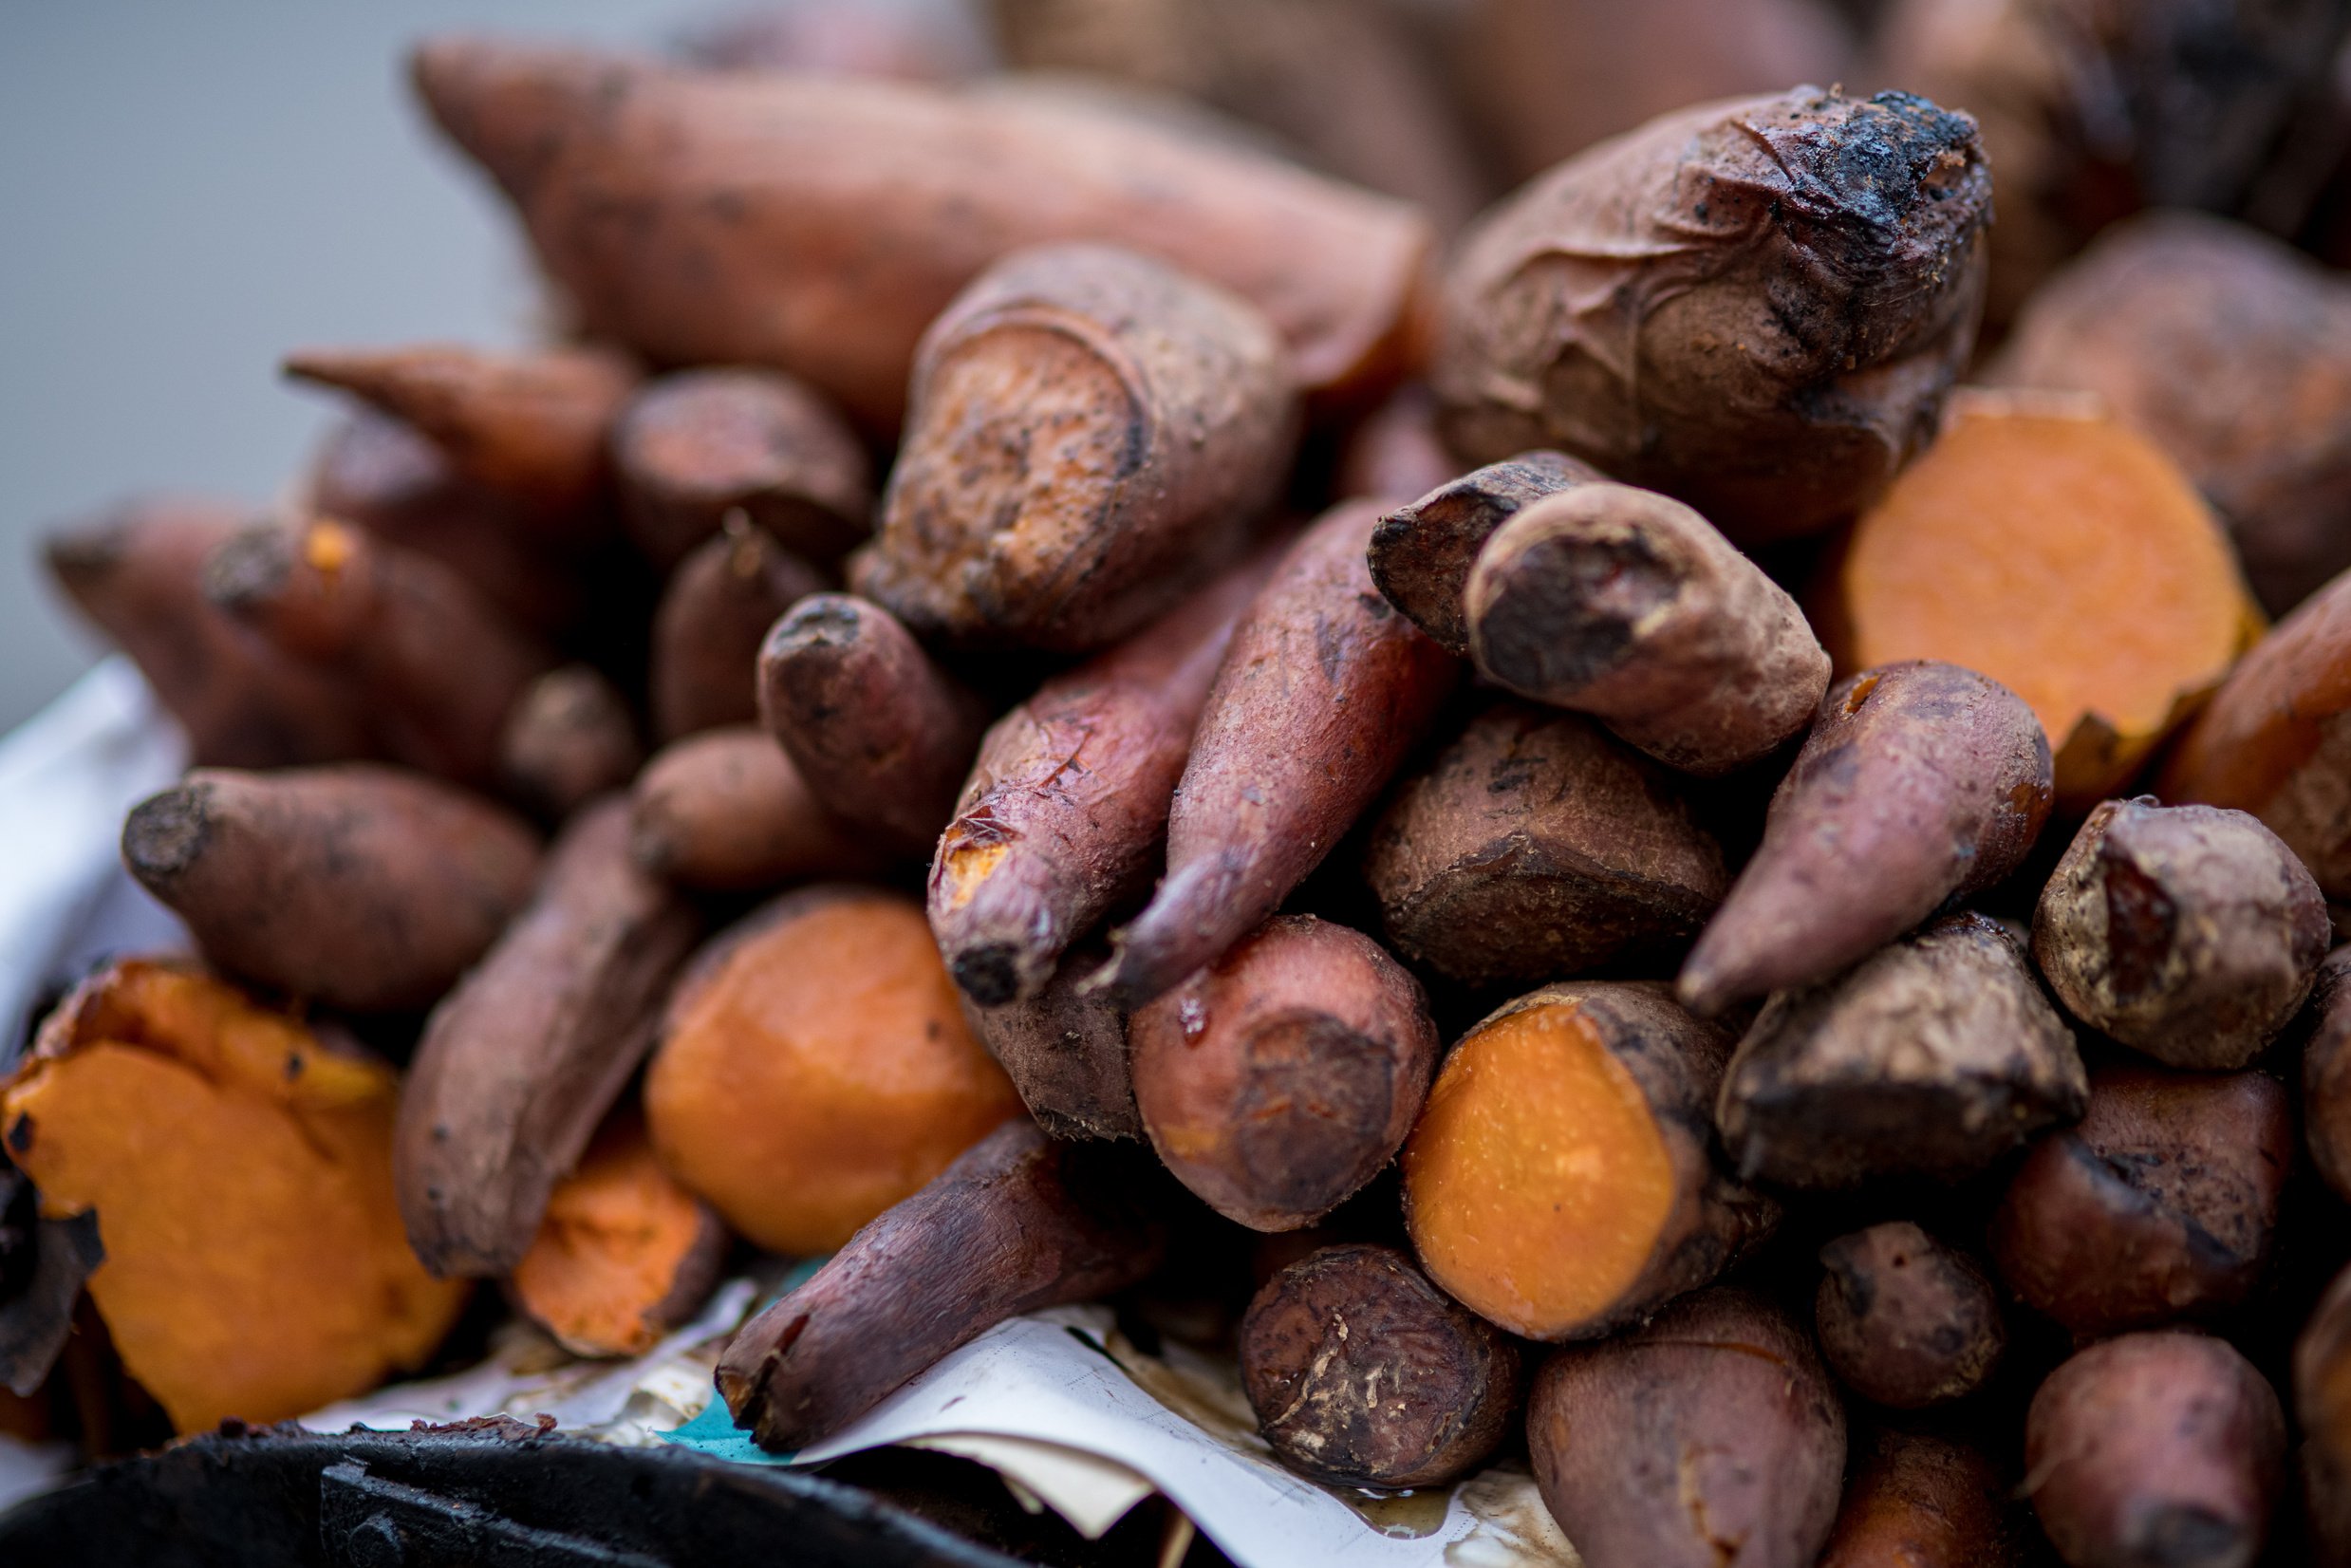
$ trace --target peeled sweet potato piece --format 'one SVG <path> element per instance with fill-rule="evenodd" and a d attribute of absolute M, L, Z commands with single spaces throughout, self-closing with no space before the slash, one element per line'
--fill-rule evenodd
<path fill-rule="evenodd" d="M 2080 403 L 1985 394 L 1957 400 L 1943 434 L 1861 520 L 1832 564 L 1823 596 L 1825 637 L 1841 671 L 1926 658 L 1962 665 L 2007 685 L 2032 707 L 2050 741 L 2059 797 L 2079 809 L 2127 785 L 2168 734 L 2217 684 L 2260 628 L 2260 613 L 2243 586 L 2223 530 L 2174 463 L 2152 441 Z"/>
<path fill-rule="evenodd" d="M 881 889 L 831 883 L 790 892 L 712 939 L 671 993 L 643 1092 L 648 1127 L 662 1164 L 747 1239 L 771 1250 L 802 1255 L 840 1247 L 861 1226 L 915 1191 L 1019 1107 L 1011 1085 L 971 1035 L 917 901 Z"/>
<path fill-rule="evenodd" d="M 129 959 L 100 972 L 59 1006 L 0 1094 L 0 1128 L 14 1162 L 38 1183 L 47 1214 L 96 1213 L 106 1255 L 87 1288 L 127 1371 L 162 1404 L 180 1431 L 195 1431 L 232 1416 L 265 1424 L 363 1391 L 424 1360 L 465 1302 L 464 1283 L 432 1279 L 408 1249 L 393 1193 L 392 1135 L 398 1084 L 392 1070 L 197 972 Z"/>
<path fill-rule="evenodd" d="M 715 1214 L 669 1177 L 660 1165 L 633 1109 L 607 1123 L 574 1168 L 551 1190 L 536 1235 L 509 1278 L 509 1288 L 520 1309 L 575 1355 L 610 1356 L 641 1354 L 699 1310 L 718 1279 L 729 1238 Z"/>
<path fill-rule="evenodd" d="M 1992 185 L 1970 118 L 1903 92 L 1858 100 L 1810 87 L 1670 113 L 1558 165 L 1487 213 L 1457 246 L 1445 286 L 1444 333 L 1430 376 L 1455 450 L 1479 462 L 1549 446 L 1694 506 L 1741 546 L 1819 532 L 1869 502 L 1931 438 L 1943 398 L 1973 345 Z"/>
<path fill-rule="evenodd" d="M 1712 1279 L 1773 1228 L 1778 1206 L 1737 1182 L 1716 1164 L 1707 1112 L 1729 1050 L 1722 1031 L 1687 1014 L 1655 983 L 1597 981 L 1551 985 L 1507 1004 L 1472 1030 L 1448 1055 L 1403 1152 L 1407 1226 L 1423 1266 L 1442 1288 L 1485 1317 L 1527 1338 L 1560 1340 L 1601 1335 Z"/>

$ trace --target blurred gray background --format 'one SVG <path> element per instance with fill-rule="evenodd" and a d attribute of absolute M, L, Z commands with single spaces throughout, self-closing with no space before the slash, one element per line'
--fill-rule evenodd
<path fill-rule="evenodd" d="M 295 470 L 332 405 L 277 381 L 275 360 L 293 345 L 436 338 L 508 344 L 528 334 L 534 300 L 518 237 L 485 188 L 443 153 L 408 102 L 401 73 L 405 44 L 429 31 L 463 27 L 615 41 L 658 41 L 700 8 L 686 0 L 0 0 L 0 731 L 28 716 L 103 651 L 50 591 L 35 555 L 45 527 L 141 489 L 177 488 L 264 500 Z"/>

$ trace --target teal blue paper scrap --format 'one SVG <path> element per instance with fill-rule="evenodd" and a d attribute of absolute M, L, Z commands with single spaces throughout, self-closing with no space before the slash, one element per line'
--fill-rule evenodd
<path fill-rule="evenodd" d="M 696 1417 L 672 1430 L 655 1434 L 665 1443 L 686 1447 L 730 1462 L 759 1465 L 790 1465 L 794 1457 L 793 1453 L 777 1453 L 760 1447 L 747 1431 L 735 1426 L 727 1405 L 715 1394 Z M 818 1257 L 797 1262 L 781 1278 L 761 1308 L 792 1292 L 812 1276 L 826 1259 Z"/>

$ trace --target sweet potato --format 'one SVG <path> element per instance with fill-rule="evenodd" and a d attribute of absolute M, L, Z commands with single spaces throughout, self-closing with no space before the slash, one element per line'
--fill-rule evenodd
<path fill-rule="evenodd" d="M 126 1371 L 161 1403 L 177 1430 L 193 1433 L 232 1416 L 265 1424 L 363 1391 L 430 1355 L 463 1307 L 465 1286 L 431 1279 L 407 1249 L 393 1195 L 391 1146 L 397 1078 L 386 1065 L 260 1006 L 231 986 L 190 970 L 126 959 L 88 979 L 44 1024 L 32 1050 L 0 1090 L 0 1119 L 11 1159 L 38 1184 L 46 1215 L 95 1214 L 105 1256 L 86 1286 Z"/>
<path fill-rule="evenodd" d="M 1830 662 L 1795 602 L 1696 512 L 1664 495 L 1620 484 L 1589 482 L 1533 503 L 1503 523 L 1479 551 L 1463 598 L 1471 653 L 1482 675 L 1521 696 L 1597 716 L 1621 738 L 1682 772 L 1716 776 L 1758 761 L 1805 728 L 1829 683 Z"/>
<path fill-rule="evenodd" d="M 1323 1247 L 1276 1272 L 1252 1298 L 1239 1333 L 1241 1381 L 1263 1436 L 1286 1465 L 1333 1485 L 1372 1488 L 1411 1488 L 1445 1484 L 1479 1465 L 1501 1442 L 1520 1401 L 1520 1355 L 1508 1336 L 1442 1295 L 1398 1249 L 1358 1243 Z"/>
<path fill-rule="evenodd" d="M 1019 1312 L 1106 1295 L 1136 1282 L 1157 1265 L 1166 1245 L 1165 1228 L 1153 1210 L 1154 1185 L 1139 1155 L 1113 1146 L 1055 1143 L 1022 1116 L 998 1126 L 922 1187 L 863 1227 L 803 1285 L 769 1307 L 737 1334 L 718 1361 L 716 1383 L 735 1420 L 765 1447 L 791 1451 L 829 1436 L 957 1347 Z"/>
<path fill-rule="evenodd" d="M 1903 93 L 1859 101 L 1807 86 L 1774 97 L 1704 105 L 1662 118 L 1561 164 L 1489 212 L 1458 246 L 1445 288 L 1444 335 L 1431 375 L 1453 447 L 1475 461 L 1546 445 L 1588 460 L 1618 478 L 1689 501 L 1741 546 L 1820 531 L 1870 501 L 1931 435 L 1944 395 L 1972 346 L 1984 276 L 1982 235 L 1990 215 L 1990 178 L 1970 119 Z"/>
<path fill-rule="evenodd" d="M 578 814 L 555 843 L 532 901 L 431 1017 L 415 1055 L 401 1101 L 395 1154 L 401 1209 L 416 1254 L 438 1275 L 496 1275 L 515 1267 L 538 1232 L 554 1184 L 571 1171 L 649 1046 L 652 1018 L 699 933 L 699 916 L 675 891 L 640 870 L 629 854 L 629 807 L 614 795 Z"/>
<path fill-rule="evenodd" d="M 973 1033 L 999 1065 L 1040 1127 L 1056 1139 L 1141 1139 L 1146 1135 L 1135 1101 L 1129 1054 L 1128 1014 L 1108 995 L 1082 982 L 1108 954 L 1099 943 L 1080 943 L 1036 994 L 1000 1006 L 980 1007 L 963 992 L 963 1012 Z"/>
<path fill-rule="evenodd" d="M 204 565 L 214 551 L 252 525 L 251 513 L 232 504 L 179 497 L 156 497 L 132 502 L 53 533 L 45 543 L 45 565 L 77 609 L 136 662 L 159 701 L 188 735 L 193 761 L 208 766 L 271 767 L 338 761 L 373 755 L 375 747 L 345 681 L 280 653 L 208 601 L 202 588 Z"/>
<path fill-rule="evenodd" d="M 649 678 L 651 713 L 656 736 L 664 742 L 722 726 L 752 724 L 757 718 L 757 656 L 770 627 L 793 603 L 826 588 L 818 574 L 739 512 L 730 514 L 720 532 L 688 552 L 672 572 L 654 618 Z"/>
<path fill-rule="evenodd" d="M 1044 985 L 1069 944 L 1114 910 L 1147 893 L 1194 728 L 1235 627 L 1272 567 L 1261 551 L 1118 647 L 1046 682 L 991 727 L 932 862 L 927 905 L 932 929 L 961 988 L 984 1008 L 1030 999 Z"/>
<path fill-rule="evenodd" d="M 2293 1115 L 2280 1084 L 2257 1072 L 2215 1076 L 2117 1066 L 2093 1073 L 2087 1113 L 2078 1126 L 2044 1136 L 2019 1167 L 1995 1211 L 1988 1241 L 2001 1278 L 2023 1300 L 2081 1336 L 2223 1316 L 2253 1293 L 2272 1254 L 2283 1190 L 2293 1160 Z"/>
<path fill-rule="evenodd" d="M 456 345 L 421 345 L 394 349 L 308 350 L 287 356 L 284 368 L 292 378 L 338 388 L 412 425 L 446 453 L 460 474 L 521 502 L 558 537 L 571 535 L 606 476 L 606 434 L 639 375 L 624 357 L 600 347 L 542 347 L 504 354 Z"/>
<path fill-rule="evenodd" d="M 1971 1259 L 1909 1222 L 1890 1222 L 1835 1238 L 1819 1254 L 1824 1272 L 1815 1301 L 1815 1330 L 1825 1362 L 1846 1387 L 1879 1405 L 1913 1410 L 1964 1397 L 1981 1387 L 1995 1370 L 2006 1345 L 2006 1328 L 1992 1282 Z"/>
<path fill-rule="evenodd" d="M 2176 462 L 2228 523 L 2253 591 L 2272 613 L 2284 614 L 2351 562 L 2351 540 L 2339 524 L 2351 495 L 2351 288 L 2304 255 L 2249 227 L 2199 214 L 2159 211 L 2115 226 L 2033 296 L 1988 377 L 1995 384 L 2092 393 Z"/>
<path fill-rule="evenodd" d="M 2299 855 L 2330 899 L 2351 902 L 2351 572 L 2344 572 L 2303 605 L 2242 659 L 2182 739 L 2161 775 L 2157 793 L 2168 802 L 2203 802 L 2246 811 L 2258 817 Z"/>
<path fill-rule="evenodd" d="M 531 1247 L 514 1266 L 508 1285 L 519 1309 L 574 1354 L 591 1356 L 641 1355 L 699 1311 L 718 1279 L 729 1241 L 722 1223 L 660 1167 L 639 1117 L 631 1111 L 602 1129 L 574 1169 L 554 1185 Z"/>
<path fill-rule="evenodd" d="M 1465 104 L 1477 115 L 1509 178 L 1526 180 L 1599 141 L 1686 105 L 1779 89 L 1790 83 L 1850 80 L 1843 70 L 1853 43 L 1837 11 L 1816 0 L 1652 0 L 1632 7 L 1602 0 L 1472 0 L 1464 9 L 1458 65 Z"/>
<path fill-rule="evenodd" d="M 548 819 L 558 821 L 599 794 L 626 786 L 644 759 L 634 719 L 619 690 L 590 665 L 562 665 L 542 675 L 528 687 L 508 713 L 499 745 L 499 777 L 506 791 Z"/>
<path fill-rule="evenodd" d="M 1459 476 L 1464 469 L 1437 433 L 1435 401 L 1424 383 L 1406 384 L 1356 425 L 1342 448 L 1334 488 L 1335 495 L 1392 499 L 1424 495 Z"/>
<path fill-rule="evenodd" d="M 648 872 L 688 888 L 716 891 L 757 890 L 810 877 L 851 875 L 879 870 L 886 859 L 819 806 L 790 759 L 763 729 L 746 725 L 708 730 L 667 746 L 647 764 L 632 791 L 630 846 L 637 864 Z"/>
<path fill-rule="evenodd" d="M 1942 918 L 1827 981 L 1774 994 L 1740 1042 L 1725 1076 L 1715 1113 L 1727 1156 L 1746 1175 L 1801 1187 L 1855 1187 L 1902 1174 L 1949 1181 L 1979 1172 L 2049 1125 L 2079 1119 L 2087 1102 L 2088 1083 L 2073 1035 L 2042 993 L 2021 943 L 1995 922 L 1969 911 Z"/>
<path fill-rule="evenodd" d="M 1111 242 L 1164 258 L 1258 304 L 1282 333 L 1302 385 L 1320 393 L 1370 398 L 1385 391 L 1417 358 L 1429 228 L 1411 209 L 1233 147 L 1216 145 L 1057 95 L 1009 90 L 958 94 L 876 82 L 679 72 L 608 54 L 456 38 L 426 44 L 414 58 L 415 82 L 437 123 L 495 179 L 521 213 L 541 259 L 593 332 L 626 343 L 656 363 L 754 363 L 793 371 L 880 428 L 898 422 L 918 337 L 961 288 L 998 258 L 1024 246 L 1066 240 Z M 610 223 L 613 202 L 628 204 L 630 223 Z"/>
<path fill-rule="evenodd" d="M 2308 1152 L 2319 1174 L 2338 1196 L 2351 1202 L 2351 946 L 2339 947 L 2321 964 L 2305 1011 L 2308 1032 L 2302 1048 L 2302 1113 Z"/>
<path fill-rule="evenodd" d="M 676 52 L 688 63 L 707 69 L 773 70 L 942 83 L 978 76 L 995 65 L 995 50 L 970 0 L 762 0 L 756 4 L 732 8 L 688 28 L 676 41 Z"/>
<path fill-rule="evenodd" d="M 1989 320 L 2006 324 L 2048 273 L 2102 226 L 2147 205 L 2232 210 L 2249 195 L 2298 98 L 2325 76 L 2345 18 L 2331 1 L 2153 0 L 2113 8 L 2046 0 L 1896 0 L 1880 23 L 1868 77 L 1968 108 L 1980 119 L 1985 155 L 1999 172 L 2000 221 L 1990 238 Z M 2208 313 L 2223 307 L 2207 297 L 2198 308 Z"/>
<path fill-rule="evenodd" d="M 2000 1471 L 1979 1448 L 1943 1435 L 1887 1428 L 1877 1433 L 1867 1456 L 1849 1484 L 1832 1535 L 1817 1568 L 2016 1568 L 2023 1560 L 2022 1546 L 2003 1506 L 2007 1487 Z"/>
<path fill-rule="evenodd" d="M 929 853 L 953 812 L 955 800 L 989 719 L 985 701 L 933 662 L 905 626 L 881 607 L 848 594 L 817 594 L 803 600 L 777 621 L 758 652 L 757 687 L 760 716 L 820 804 L 842 822 L 870 833 L 881 847 L 900 854 Z"/>
<path fill-rule="evenodd" d="M 1950 661 L 2001 681 L 2031 705 L 2050 741 L 2059 797 L 2079 811 L 2127 785 L 2178 721 L 2205 698 L 2260 629 L 2260 614 L 2239 578 L 2223 531 L 2177 468 L 2155 445 L 2094 409 L 2036 395 L 1975 394 L 1956 401 L 1944 434 L 1863 518 L 1834 560 L 1821 590 L 1823 633 L 1841 670 L 1921 658 Z"/>
<path fill-rule="evenodd" d="M 1717 905 L 1727 884 L 1721 851 L 1666 771 L 1614 741 L 1588 719 L 1506 700 L 1487 707 L 1418 775 L 1403 783 L 1374 826 L 1363 866 L 1390 941 L 1402 955 L 1465 984 L 1531 983 L 1679 951 Z"/>
<path fill-rule="evenodd" d="M 246 977 L 330 1005 L 363 1011 L 421 1008 L 435 1000 L 487 949 L 529 898 L 539 870 L 539 844 L 529 827 L 507 812 L 436 780 L 374 764 L 355 763 L 262 774 L 202 768 L 132 810 L 122 831 L 122 856 L 133 876 L 185 922 L 209 959 Z"/>
<path fill-rule="evenodd" d="M 1375 943 L 1349 928 L 1310 916 L 1279 916 L 1131 1017 L 1129 1032 L 1134 1096 L 1146 1131 L 1169 1171 L 1219 1213 L 1255 1230 L 1278 1232 L 1315 1223 L 1371 1181 L 1390 1162 L 1421 1113 L 1440 1044 L 1420 984 Z"/>
<path fill-rule="evenodd" d="M 1278 337 L 1249 304 L 1143 255 L 1102 245 L 1059 244 L 1013 252 L 975 278 L 924 334 L 915 359 L 907 431 L 887 483 L 877 537 L 851 562 L 850 584 L 925 636 L 1083 653 L 1113 644 L 1168 607 L 1201 575 L 1240 551 L 1283 480 L 1295 447 L 1295 396 Z"/>
<path fill-rule="evenodd" d="M 533 681 L 556 663 L 552 652 L 505 620 L 476 589 L 438 561 L 330 519 L 319 519 L 293 531 L 269 523 L 245 531 L 217 549 L 205 565 L 205 589 L 211 600 L 282 652 L 343 679 L 393 759 L 462 782 L 486 785 L 496 778 L 500 739 L 507 718 Z"/>
<path fill-rule="evenodd" d="M 840 1247 L 861 1226 L 916 1190 L 1019 1107 L 1009 1082 L 971 1036 L 916 902 L 880 889 L 830 883 L 796 890 L 770 904 L 706 943 L 671 994 L 644 1089 L 647 1125 L 662 1165 L 750 1241 L 771 1250 L 802 1255 Z"/>
<path fill-rule="evenodd" d="M 870 461 L 857 437 L 819 394 L 782 372 L 736 367 L 681 370 L 647 383 L 624 405 L 613 426 L 610 448 L 630 537 L 658 564 L 670 568 L 719 532 L 729 514 L 737 512 L 796 556 L 830 566 L 868 535 L 873 497 Z"/>
<path fill-rule="evenodd" d="M 1536 1479 L 1546 1504 L 1589 1568 L 1809 1568 L 1836 1521 L 1846 1449 L 1845 1414 L 1806 1337 L 1775 1308 L 1744 1291 L 1715 1287 L 1673 1303 L 1646 1326 L 1604 1343 L 1558 1351 L 1537 1375 L 1529 1401 L 1527 1429 Z"/>
<path fill-rule="evenodd" d="M 534 634 L 550 637 L 572 628 L 583 614 L 587 590 L 575 551 L 547 537 L 523 504 L 464 476 L 442 449 L 405 421 L 363 406 L 330 428 L 292 496 L 296 512 L 349 524 L 398 546 L 432 557 L 461 576 L 513 624 Z"/>
<path fill-rule="evenodd" d="M 2034 918 L 2034 957 L 2061 1000 L 2082 1022 L 2171 1066 L 2214 1072 L 2244 1068 L 2262 1053 L 2301 1009 L 2333 937 L 2323 898 L 2305 868 L 2271 831 L 2242 812 L 2195 805 L 2164 807 L 2143 798 L 2101 803 L 2083 824 L 2041 895 Z"/>
<path fill-rule="evenodd" d="M 1507 1004 L 1471 1030 L 1447 1057 L 1403 1152 L 1407 1225 L 1424 1268 L 1449 1295 L 1514 1334 L 1548 1340 L 1592 1337 L 1637 1320 L 1673 1297 L 1706 1284 L 1772 1229 L 1778 1207 L 1733 1180 L 1714 1163 L 1707 1111 L 1729 1050 L 1723 1033 L 1678 1009 L 1662 985 L 1598 981 L 1551 985 Z"/>
<path fill-rule="evenodd" d="M 1427 51 L 1392 0 L 994 0 L 992 8 L 1009 62 L 1019 68 L 1082 71 L 1183 95 L 1264 127 L 1315 166 L 1345 179 L 1418 204 L 1445 233 L 1458 230 L 1485 200 L 1484 176 Z"/>
<path fill-rule="evenodd" d="M 1328 511 L 1292 548 L 1239 625 L 1203 713 L 1169 816 L 1166 878 L 1148 907 L 1113 938 L 1117 956 L 1100 978 L 1134 1005 L 1153 999 L 1219 955 L 1269 916 L 1353 824 L 1430 725 L 1457 678 L 1455 663 L 1377 594 L 1369 577 L 1364 550 L 1379 514 L 1377 502 L 1349 502 Z"/>
<path fill-rule="evenodd" d="M 1376 585 L 1389 601 L 1451 653 L 1466 658 L 1471 648 L 1464 604 L 1470 573 L 1484 544 L 1516 512 L 1552 495 L 1603 477 L 1595 468 L 1559 453 L 1539 450 L 1493 462 L 1439 483 L 1411 504 L 1387 512 L 1375 526 L 1368 549 L 1369 569 Z M 1385 492 L 1358 490 L 1353 494 L 1380 495 Z"/>
<path fill-rule="evenodd" d="M 2345 1270 L 2328 1287 L 2295 1342 L 2292 1371 L 2294 1413 L 2304 1437 L 2300 1460 L 2315 1559 L 2330 1568 L 2351 1561 L 2351 1270 Z"/>
<path fill-rule="evenodd" d="M 2026 1490 L 2045 1534 L 2066 1562 L 2083 1568 L 2181 1564 L 2247 1568 L 2260 1556 L 2284 1481 L 2286 1436 L 2278 1396 L 2257 1370 L 2226 1342 L 2195 1334 L 2169 1332 L 2127 1335 L 2083 1350 L 2054 1371 L 2034 1395 L 2025 1428 Z"/>
<path fill-rule="evenodd" d="M 1682 968 L 1677 989 L 1684 1004 L 1707 1017 L 1735 1001 L 1827 979 L 1957 899 L 1997 884 L 2022 863 L 2052 809 L 2050 748 L 2030 709 L 2005 686 L 1956 665 L 1922 661 L 1878 667 L 1849 677 L 1831 689 L 1793 766 L 1772 797 L 1762 842 Z"/>

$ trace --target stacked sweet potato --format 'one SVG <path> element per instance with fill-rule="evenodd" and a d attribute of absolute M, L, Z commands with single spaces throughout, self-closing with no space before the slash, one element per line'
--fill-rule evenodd
<path fill-rule="evenodd" d="M 194 932 L 202 961 L 120 961 L 60 1005 L 0 1095 L 7 1154 L 46 1218 L 1 1257 L 0 1365 L 21 1395 L 42 1384 L 84 1282 L 124 1369 L 181 1427 L 289 1416 L 427 1359 L 482 1279 L 578 1354 L 628 1354 L 692 1315 L 735 1244 L 830 1260 L 737 1335 L 716 1374 L 736 1422 L 780 1449 L 823 1439 L 996 1321 L 1086 1298 L 1230 1345 L 1273 1454 L 1341 1487 L 1442 1486 L 1521 1440 L 1557 1520 L 1592 1566 L 2022 1561 L 2020 1497 L 2070 1564 L 2240 1564 L 2269 1549 L 2351 1562 L 2351 987 L 2333 909 L 2351 902 L 2351 287 L 2246 224 L 2310 153 L 2297 126 L 2343 17 L 2160 4 L 2108 27 L 2042 5 L 1902 4 L 1873 46 L 1875 97 L 1807 85 L 1683 107 L 1767 69 L 1839 69 L 1843 24 L 1787 2 L 1726 8 L 1736 49 L 1654 18 L 1579 118 L 1543 97 L 1539 38 L 1615 39 L 1583 0 L 1470 7 L 1485 130 L 1531 180 L 1483 212 L 1474 140 L 1397 17 L 1334 0 L 999 5 L 1011 50 L 1260 108 L 1306 157 L 1421 204 L 1312 173 L 1196 110 L 1019 77 L 963 84 L 924 36 L 812 1 L 700 40 L 690 64 L 468 38 L 426 44 L 413 67 L 428 113 L 512 201 L 575 332 L 562 344 L 301 352 L 287 369 L 357 403 L 276 514 L 148 500 L 55 540 L 58 580 L 145 668 L 200 766 L 129 816 L 125 863 Z M 2058 39 L 2122 94 L 2130 140 L 2075 147 L 2044 65 Z M 2015 189 L 1985 143 L 2037 125 L 2056 143 Z M 2291 226 L 2323 236 L 2332 167 L 2307 171 Z M 2188 147 L 2165 106 L 2206 88 L 2212 144 Z M 2128 192 L 2080 197 L 2087 165 L 2135 170 Z"/>

